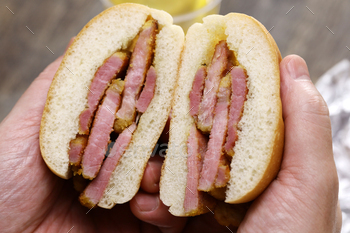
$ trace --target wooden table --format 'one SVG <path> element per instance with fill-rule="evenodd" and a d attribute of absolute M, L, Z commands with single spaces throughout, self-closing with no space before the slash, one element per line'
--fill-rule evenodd
<path fill-rule="evenodd" d="M 99 1 L 85 0 L 32 0 L 28 1 L 14 0 L 2 0 L 0 6 L 0 121 L 7 115 L 15 103 L 37 75 L 51 62 L 62 54 L 70 38 L 77 34 L 80 30 L 90 19 L 103 10 L 103 7 Z M 318 77 L 336 63 L 345 58 L 350 58 L 350 35 L 349 31 L 350 11 L 350 1 L 303 0 L 286 0 L 282 1 L 274 0 L 257 1 L 253 0 L 243 0 L 239 1 L 223 0 L 221 13 L 225 14 L 232 11 L 245 13 L 251 15 L 264 24 L 274 37 L 280 49 L 283 56 L 294 53 L 302 56 L 308 63 L 313 81 L 316 82 Z"/>

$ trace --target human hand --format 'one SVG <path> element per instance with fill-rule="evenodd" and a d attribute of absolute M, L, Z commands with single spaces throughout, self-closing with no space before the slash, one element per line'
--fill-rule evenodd
<path fill-rule="evenodd" d="M 158 196 L 158 187 L 161 165 L 161 157 L 154 157 L 149 161 L 141 187 L 144 191 L 137 194 L 139 204 L 135 202 L 119 205 L 110 210 L 96 208 L 90 211 L 79 203 L 78 199 L 79 193 L 74 190 L 71 180 L 63 180 L 53 174 L 48 168 L 41 157 L 39 145 L 39 133 L 41 118 L 45 103 L 48 90 L 54 75 L 62 61 L 62 56 L 51 64 L 36 78 L 17 103 L 10 113 L 0 124 L 0 170 L 2 176 L 0 194 L 0 226 L 1 232 L 109 232 L 161 232 L 171 232 L 173 226 L 183 227 L 187 219 L 173 217 L 161 203 Z M 137 215 L 139 212 L 140 220 L 131 213 L 130 206 Z M 157 204 L 150 209 L 146 209 L 153 203 Z M 146 223 L 143 218 L 154 224 Z"/>
<path fill-rule="evenodd" d="M 171 215 L 166 206 L 159 200 L 159 183 L 162 159 L 159 155 L 151 158 L 147 165 L 141 185 L 141 190 L 130 203 L 115 206 L 112 210 L 107 210 L 98 208 L 90 210 L 82 206 L 78 200 L 79 193 L 74 190 L 71 180 L 63 180 L 52 173 L 45 164 L 41 156 L 39 144 L 39 133 L 41 118 L 46 100 L 47 93 L 53 78 L 60 64 L 63 57 L 61 56 L 44 70 L 33 82 L 16 104 L 10 113 L 0 124 L 0 170 L 2 176 L 0 194 L 0 226 L 1 232 L 120 232 L 179 232 L 185 227 L 190 230 L 194 229 L 212 232 L 211 229 L 224 229 L 216 223 L 211 213 L 189 221 L 185 218 L 178 218 Z"/>
<path fill-rule="evenodd" d="M 262 194 L 253 203 L 248 211 L 244 220 L 240 226 L 238 232 L 340 232 L 341 224 L 341 213 L 338 202 L 338 178 L 333 156 L 331 126 L 327 105 L 311 81 L 305 61 L 300 57 L 293 55 L 284 58 L 280 65 L 281 75 L 281 95 L 285 128 L 285 146 L 281 169 L 277 177 Z"/>
<path fill-rule="evenodd" d="M 262 194 L 252 204 L 237 232 L 340 232 L 341 224 L 341 213 L 338 202 L 338 179 L 332 151 L 332 145 L 331 126 L 327 106 L 323 99 L 310 80 L 309 73 L 305 61 L 300 57 L 294 55 L 284 58 L 280 65 L 281 75 L 281 96 L 283 108 L 283 116 L 285 124 L 285 146 L 281 169 L 277 177 Z M 202 230 L 206 232 L 222 232 L 226 229 L 215 226 L 213 221 L 204 220 L 202 216 L 190 218 L 185 228 L 177 226 L 175 232 L 188 231 L 190 224 L 192 232 L 197 230 L 205 221 L 206 225 Z M 209 218 L 208 214 L 204 216 Z"/>
<path fill-rule="evenodd" d="M 340 232 L 341 226 L 341 213 L 338 201 L 338 179 L 332 151 L 332 140 L 330 120 L 327 105 L 311 81 L 306 63 L 302 58 L 294 55 L 284 58 L 280 65 L 281 77 L 281 96 L 283 108 L 283 115 L 285 126 L 285 145 L 281 169 L 277 177 L 268 187 L 251 205 L 237 232 L 315 232 L 319 233 L 326 232 Z M 199 217 L 191 218 L 188 222 L 197 221 L 197 226 L 192 226 L 194 231 L 204 220 L 198 221 Z M 209 221 L 205 229 L 208 232 L 213 232 L 213 222 Z M 216 228 L 217 232 L 223 231 L 223 228 Z M 177 227 L 179 233 L 183 228 Z M 187 231 L 187 225 L 184 230 Z"/>
<path fill-rule="evenodd" d="M 192 218 L 177 218 L 171 215 L 159 199 L 158 185 L 162 160 L 158 157 L 152 158 L 148 164 L 141 185 L 142 189 L 129 204 L 119 205 L 111 210 L 95 209 L 89 211 L 77 201 L 78 193 L 74 191 L 70 182 L 61 179 L 52 174 L 41 158 L 39 146 L 39 135 L 40 121 L 48 89 L 62 58 L 62 56 L 44 70 L 27 90 L 10 113 L 0 125 L 0 168 L 3 177 L 0 195 L 0 211 L 1 215 L 0 226 L 3 232 L 69 232 L 105 232 L 112 231 L 141 232 L 189 232 L 193 231 L 210 232 L 223 232 L 229 230 L 218 225 L 213 218 L 211 213 Z M 332 154 L 330 125 L 327 107 L 309 79 L 298 79 L 294 80 L 290 77 L 308 77 L 306 65 L 299 57 L 286 57 L 281 64 L 281 88 L 286 134 L 285 152 L 281 170 L 277 178 L 259 198 L 252 205 L 239 229 L 239 232 L 261 231 L 320 232 L 336 232 L 340 230 L 341 215 L 337 206 L 338 181 Z M 292 67 L 290 73 L 287 67 Z"/>

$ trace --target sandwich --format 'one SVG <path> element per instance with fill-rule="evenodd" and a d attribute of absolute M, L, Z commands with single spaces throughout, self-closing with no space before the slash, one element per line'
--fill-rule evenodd
<path fill-rule="evenodd" d="M 213 15 L 205 17 L 202 24 L 197 23 L 191 26 L 187 32 L 180 67 L 178 83 L 173 102 L 167 155 L 163 164 L 160 185 L 160 198 L 174 216 L 193 216 L 216 210 L 214 215 L 223 216 L 225 211 L 231 210 L 243 216 L 250 202 L 260 195 L 276 176 L 280 167 L 284 142 L 284 127 L 280 95 L 280 76 L 279 65 L 281 58 L 279 50 L 273 38 L 263 25 L 253 18 L 243 14 L 231 13 L 225 16 Z M 222 224 L 230 223 L 227 217 Z M 237 221 L 232 225 L 238 225 Z"/>
<path fill-rule="evenodd" d="M 103 208 L 112 208 L 115 204 L 128 202 L 137 192 L 147 163 L 167 121 L 177 81 L 181 53 L 183 48 L 184 34 L 181 28 L 172 24 L 172 18 L 168 13 L 135 4 L 122 4 L 110 8 L 93 18 L 79 33 L 67 51 L 49 89 L 40 127 L 40 149 L 44 160 L 53 173 L 66 180 L 75 175 L 91 181 L 79 197 L 81 203 L 90 208 L 97 205 Z"/>
<path fill-rule="evenodd" d="M 261 194 L 276 176 L 280 166 L 284 142 L 284 126 L 281 107 L 279 66 L 281 56 L 275 41 L 263 25 L 251 17 L 241 14 L 231 13 L 225 16 L 211 15 L 204 18 L 202 24 L 196 23 L 190 27 L 185 38 L 181 28 L 172 24 L 172 17 L 165 12 L 134 4 L 121 4 L 108 9 L 94 18 L 83 28 L 67 51 L 51 85 L 41 122 L 40 135 L 40 146 L 43 158 L 49 168 L 58 176 L 65 179 L 73 177 L 87 181 L 89 185 L 81 187 L 80 202 L 90 208 L 97 206 L 108 209 L 131 200 L 138 191 L 146 165 L 170 115 L 169 142 L 160 180 L 160 198 L 174 216 L 194 216 L 213 211 L 219 223 L 226 225 L 231 224 L 237 226 L 243 218 L 252 200 Z"/>

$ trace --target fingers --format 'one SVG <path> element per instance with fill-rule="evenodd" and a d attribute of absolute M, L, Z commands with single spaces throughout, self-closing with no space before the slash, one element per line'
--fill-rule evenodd
<path fill-rule="evenodd" d="M 149 161 L 145 170 L 143 178 L 141 182 L 141 188 L 146 192 L 139 192 L 130 202 L 130 207 L 134 215 L 141 220 L 147 223 L 157 226 L 162 232 L 166 233 L 177 232 L 181 232 L 184 227 L 186 223 L 186 218 L 182 218 L 176 217 L 170 214 L 167 207 L 163 204 L 159 198 L 159 183 L 163 158 L 159 156 L 153 156 Z"/>
<path fill-rule="evenodd" d="M 143 221 L 159 227 L 160 230 L 164 233 L 171 233 L 182 232 L 188 218 L 182 218 L 173 216 L 168 210 L 168 207 L 165 206 L 159 198 L 159 194 L 148 194 L 143 192 L 139 192 L 130 202 L 130 206 L 131 210 L 136 217 Z"/>
<path fill-rule="evenodd" d="M 163 159 L 163 158 L 159 156 L 155 156 L 151 158 L 150 159 L 146 167 L 143 178 L 141 182 L 141 188 L 146 192 L 151 193 L 155 193 L 159 192 L 159 184 Z"/>
<path fill-rule="evenodd" d="M 189 233 L 196 232 L 207 233 L 236 232 L 236 227 L 230 226 L 225 227 L 225 226 L 220 225 L 214 217 L 213 213 L 209 212 L 209 213 L 194 217 L 194 218 L 189 219 L 185 229 L 183 233 Z"/>
<path fill-rule="evenodd" d="M 308 171 L 315 169 L 319 171 L 321 164 L 325 168 L 324 172 L 329 171 L 335 172 L 335 168 L 332 150 L 332 145 L 331 128 L 327 105 L 311 81 L 309 75 L 306 63 L 303 59 L 295 55 L 292 55 L 285 58 L 280 64 L 281 74 L 281 95 L 283 110 L 283 116 L 285 123 L 285 151 L 282 165 L 282 169 L 287 167 L 301 169 Z"/>

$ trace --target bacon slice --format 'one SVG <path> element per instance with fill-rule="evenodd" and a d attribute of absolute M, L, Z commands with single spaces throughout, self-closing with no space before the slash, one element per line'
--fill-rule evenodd
<path fill-rule="evenodd" d="M 223 156 L 223 147 L 227 130 L 228 116 L 228 111 L 230 99 L 231 89 L 231 84 L 229 74 L 221 80 L 218 95 L 218 101 L 215 107 L 215 115 L 213 125 L 210 136 L 208 144 L 208 148 L 205 155 L 201 175 L 199 182 L 198 190 L 205 191 L 211 191 L 214 187 L 215 181 L 218 174 L 218 169 Z"/>
<path fill-rule="evenodd" d="M 192 85 L 192 89 L 189 95 L 190 101 L 190 114 L 191 116 L 195 117 L 197 116 L 199 112 L 199 108 L 203 93 L 205 79 L 207 75 L 207 69 L 205 66 L 201 66 L 197 71 Z"/>
<path fill-rule="evenodd" d="M 230 109 L 229 116 L 228 130 L 227 135 L 226 142 L 224 148 L 228 155 L 233 156 L 234 154 L 233 148 L 237 139 L 237 126 L 240 120 L 243 113 L 244 104 L 248 90 L 247 87 L 247 76 L 243 68 L 236 66 L 231 71 L 232 92 Z"/>
<path fill-rule="evenodd" d="M 111 86 L 107 89 L 106 94 L 101 105 L 100 105 L 95 117 L 90 136 L 89 135 L 88 144 L 84 152 L 82 162 L 82 174 L 84 178 L 91 179 L 95 178 L 97 174 L 104 159 L 111 133 L 113 129 L 113 125 L 115 118 L 115 114 L 119 107 L 121 100 L 121 94 L 123 90 L 124 84 L 123 80 L 117 79 L 119 80 L 113 80 Z"/>
<path fill-rule="evenodd" d="M 185 194 L 184 205 L 185 213 L 189 214 L 198 210 L 200 207 L 204 197 L 202 192 L 197 190 L 199 178 L 202 166 L 202 157 L 205 153 L 207 142 L 206 137 L 199 132 L 194 124 L 190 130 L 190 134 L 188 138 L 187 145 L 188 156 L 187 163 L 188 170 L 187 177 L 187 184 Z"/>
<path fill-rule="evenodd" d="M 136 100 L 141 90 L 145 77 L 146 73 L 150 66 L 155 46 L 155 42 L 157 29 L 157 22 L 154 20 L 150 20 L 145 23 L 137 41 L 131 57 L 130 63 L 125 80 L 125 89 L 123 95 L 122 104 L 120 109 L 117 113 L 117 118 L 115 122 L 114 127 L 115 131 L 119 133 L 134 122 L 136 114 Z"/>
<path fill-rule="evenodd" d="M 78 134 L 76 138 L 72 140 L 71 140 L 70 144 L 69 157 L 69 161 L 71 165 L 78 166 L 80 165 L 82 155 L 85 148 L 88 140 L 88 136 L 84 135 L 80 135 Z"/>
<path fill-rule="evenodd" d="M 87 108 L 80 114 L 79 121 L 79 134 L 83 134 L 88 135 L 94 114 L 96 110 L 100 100 L 103 97 L 104 93 L 112 79 L 126 68 L 128 64 L 128 57 L 126 53 L 116 52 L 112 56 L 105 60 L 104 64 L 97 70 L 90 86 L 88 95 L 88 99 Z"/>
<path fill-rule="evenodd" d="M 156 77 L 157 79 L 156 71 L 153 66 L 151 66 L 147 74 L 145 84 L 140 96 L 138 100 L 137 99 L 136 107 L 138 111 L 139 112 L 144 113 L 147 109 L 154 95 L 154 92 L 156 84 Z"/>
<path fill-rule="evenodd" d="M 229 181 L 230 177 L 230 171 L 228 163 L 224 157 L 223 155 L 222 158 L 220 162 L 218 167 L 218 171 L 217 176 L 215 182 L 215 188 L 221 188 L 226 186 L 228 181 Z"/>
<path fill-rule="evenodd" d="M 210 65 L 208 68 L 208 72 L 207 77 L 205 81 L 205 86 L 202 101 L 200 105 L 197 125 L 200 130 L 205 133 L 209 133 L 212 127 L 213 123 L 214 111 L 215 105 L 217 101 L 217 94 L 219 87 L 221 77 L 222 78 L 227 67 L 228 61 L 229 50 L 227 46 L 226 41 L 222 41 L 216 45 L 214 54 Z"/>
<path fill-rule="evenodd" d="M 82 204 L 90 208 L 96 206 L 102 197 L 110 179 L 112 173 L 118 164 L 120 159 L 129 145 L 132 137 L 132 133 L 136 130 L 136 124 L 134 123 L 126 129 L 119 135 L 108 156 L 104 162 L 102 166 L 101 170 L 97 176 L 88 186 L 80 196 L 79 199 Z"/>

